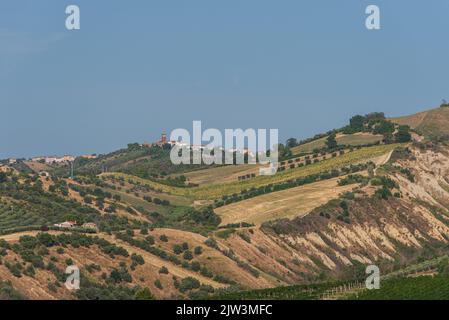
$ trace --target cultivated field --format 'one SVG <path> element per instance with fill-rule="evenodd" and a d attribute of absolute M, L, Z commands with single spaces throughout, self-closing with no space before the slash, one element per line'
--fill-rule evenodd
<path fill-rule="evenodd" d="M 236 181 L 239 176 L 247 174 L 254 173 L 258 174 L 260 165 L 251 165 L 245 164 L 243 165 L 230 165 L 208 169 L 202 170 L 198 170 L 190 172 L 183 174 L 187 178 L 189 182 L 199 185 L 214 184 L 218 184 Z M 177 174 L 172 176 L 178 176 Z"/>
<path fill-rule="evenodd" d="M 231 223 L 246 222 L 258 225 L 266 221 L 282 218 L 292 218 L 305 215 L 315 208 L 325 203 L 334 198 L 337 198 L 340 193 L 353 189 L 355 185 L 338 186 L 337 181 L 341 178 L 336 178 L 327 180 L 264 195 L 231 204 L 215 209 L 215 211 L 222 219 L 222 225 L 226 225 Z"/>
<path fill-rule="evenodd" d="M 182 188 L 164 185 L 148 180 L 121 173 L 106 173 L 102 175 L 108 176 L 123 177 L 126 179 L 132 179 L 143 184 L 147 184 L 163 192 L 181 196 L 185 196 L 197 200 L 210 200 L 222 198 L 225 195 L 230 195 L 249 189 L 276 183 L 284 182 L 292 179 L 305 177 L 309 175 L 324 172 L 358 163 L 368 162 L 388 153 L 401 144 L 392 144 L 388 145 L 382 145 L 365 148 L 348 153 L 341 156 L 309 165 L 295 169 L 283 171 L 271 176 L 260 176 L 244 181 L 236 181 L 219 185 L 205 185 L 193 188 Z"/>
<path fill-rule="evenodd" d="M 338 134 L 336 138 L 338 144 L 357 146 L 360 145 L 364 145 L 377 142 L 382 141 L 383 137 L 382 135 L 375 135 L 368 133 L 356 133 L 348 135 L 342 134 Z M 314 149 L 325 147 L 326 137 L 324 137 L 299 146 L 295 147 L 291 149 L 293 154 L 297 154 L 305 152 L 308 153 L 313 152 Z"/>

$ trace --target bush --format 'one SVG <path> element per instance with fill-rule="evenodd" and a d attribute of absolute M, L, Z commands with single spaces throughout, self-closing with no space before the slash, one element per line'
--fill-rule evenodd
<path fill-rule="evenodd" d="M 170 271 L 166 268 L 168 267 L 162 266 L 159 271 L 160 274 L 168 274 L 169 272 Z"/>
<path fill-rule="evenodd" d="M 145 241 L 149 243 L 150 245 L 154 245 L 155 241 L 154 242 L 154 237 L 152 236 L 147 236 L 146 238 L 145 236 Z"/>
<path fill-rule="evenodd" d="M 183 279 L 182 279 L 180 283 L 179 284 L 179 290 L 182 292 L 191 291 L 189 290 L 201 288 L 200 287 L 200 281 L 192 277 L 188 277 Z"/>
<path fill-rule="evenodd" d="M 183 255 L 183 258 L 186 260 L 191 260 L 193 259 L 193 255 L 191 251 L 190 250 L 186 250 Z"/>
<path fill-rule="evenodd" d="M 200 246 L 198 246 L 194 248 L 194 254 L 197 255 L 201 255 L 203 251 L 203 248 Z"/>
<path fill-rule="evenodd" d="M 176 243 L 173 247 L 173 252 L 176 254 L 180 254 L 184 251 L 182 247 L 183 246 L 181 246 L 177 244 Z"/>
<path fill-rule="evenodd" d="M 140 255 L 133 253 L 131 256 L 132 261 L 140 265 L 144 265 L 145 262 L 143 257 Z"/>
<path fill-rule="evenodd" d="M 204 243 L 208 246 L 212 248 L 219 249 L 218 245 L 215 239 L 211 238 L 207 238 L 209 239 L 206 239 Z"/>
<path fill-rule="evenodd" d="M 200 263 L 197 261 L 193 261 L 191 264 L 191 269 L 196 272 L 200 271 L 201 267 Z"/>
<path fill-rule="evenodd" d="M 388 200 L 388 198 L 392 196 L 392 194 L 390 190 L 384 186 L 385 187 L 379 188 L 381 189 L 376 190 L 375 195 L 382 199 L 387 200 Z"/>

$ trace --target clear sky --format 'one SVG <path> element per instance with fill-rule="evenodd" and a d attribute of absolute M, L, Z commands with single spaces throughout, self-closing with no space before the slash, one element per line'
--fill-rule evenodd
<path fill-rule="evenodd" d="M 35 155 L 101 153 L 112 151 L 129 143 L 155 140 L 164 129 L 191 128 L 193 120 L 201 120 L 205 128 L 278 128 L 281 140 L 291 137 L 304 138 L 345 124 L 351 114 L 383 111 L 392 116 L 408 114 L 438 105 L 443 97 L 449 99 L 449 1 L 377 0 L 280 0 L 157 0 L 73 0 L 65 1 L 43 0 L 1 0 L 0 8 L 0 157 L 29 157 Z M 81 31 L 68 31 L 65 27 L 65 7 L 70 4 L 78 4 L 81 11 Z M 365 7 L 374 3 L 381 8 L 381 30 L 371 32 L 365 28 Z"/>

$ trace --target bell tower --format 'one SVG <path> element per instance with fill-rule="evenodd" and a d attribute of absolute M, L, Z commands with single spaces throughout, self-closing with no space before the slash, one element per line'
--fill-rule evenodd
<path fill-rule="evenodd" d="M 163 132 L 161 136 L 161 144 L 166 144 L 167 142 L 167 136 L 165 132 Z"/>

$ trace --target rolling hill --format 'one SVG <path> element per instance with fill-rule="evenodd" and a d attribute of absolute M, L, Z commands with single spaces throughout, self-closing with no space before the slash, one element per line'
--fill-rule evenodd
<path fill-rule="evenodd" d="M 210 297 L 227 297 L 232 299 L 282 296 L 302 299 L 341 298 L 328 294 L 332 288 L 359 280 L 367 264 L 377 264 L 386 273 L 397 273 L 423 261 L 448 254 L 449 233 L 449 148 L 443 140 L 447 128 L 445 124 L 448 109 L 440 108 L 407 117 L 392 119 L 430 137 L 438 134 L 441 140 L 430 144 L 414 142 L 399 143 L 382 141 L 383 136 L 369 133 L 338 134 L 336 143 L 365 146 L 331 150 L 326 153 L 282 160 L 284 169 L 273 176 L 254 176 L 238 179 L 254 170 L 251 166 L 173 166 L 168 159 L 168 150 L 150 148 L 133 144 L 124 149 L 93 159 L 77 160 L 74 180 L 58 173 L 61 168 L 47 168 L 51 176 L 37 175 L 42 168 L 30 163 L 27 170 L 3 168 L 0 177 L 0 298 L 59 299 L 198 299 Z M 64 286 L 63 270 L 73 263 L 81 269 L 83 290 L 70 293 Z M 385 295 L 392 298 L 400 297 L 395 288 L 408 288 L 401 281 L 386 284 Z M 303 152 L 325 142 L 322 138 L 299 146 Z M 62 229 L 53 225 L 67 220 L 76 221 L 78 227 Z M 435 278 L 435 285 L 444 289 L 446 279 Z M 364 293 L 353 298 L 371 299 L 377 297 Z M 96 224 L 95 230 L 80 227 L 84 223 Z M 424 288 L 432 285 L 429 279 L 421 281 Z M 183 174 L 190 186 L 179 179 Z"/>
<path fill-rule="evenodd" d="M 449 136 L 449 107 L 440 107 L 408 116 L 393 118 L 389 119 L 392 121 L 402 125 L 407 125 L 422 135 L 426 137 L 442 138 Z"/>

